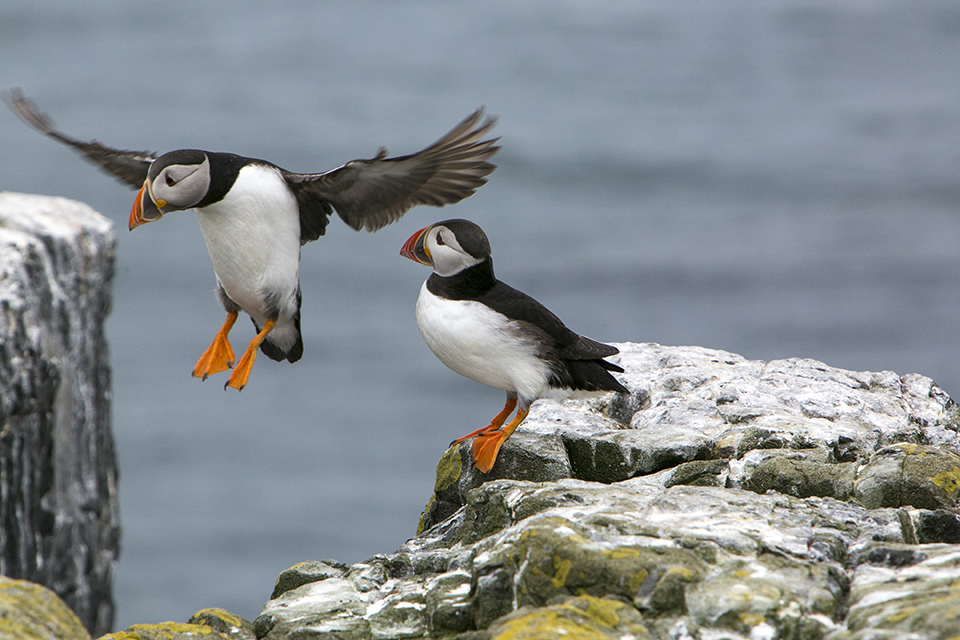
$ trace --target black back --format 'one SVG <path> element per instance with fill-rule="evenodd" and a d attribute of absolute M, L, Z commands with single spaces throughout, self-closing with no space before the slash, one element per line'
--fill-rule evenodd
<path fill-rule="evenodd" d="M 451 300 L 472 300 L 483 304 L 511 320 L 519 322 L 527 333 L 540 344 L 539 356 L 548 362 L 553 375 L 551 386 L 591 391 L 604 390 L 629 393 L 608 371 L 623 372 L 622 368 L 601 359 L 619 353 L 618 349 L 578 334 L 566 327 L 560 319 L 535 299 L 496 279 L 488 250 L 488 257 L 482 262 L 447 278 L 433 273 L 427 281 L 427 289 L 436 296 Z M 468 250 L 458 232 L 451 228 L 464 249 Z"/>

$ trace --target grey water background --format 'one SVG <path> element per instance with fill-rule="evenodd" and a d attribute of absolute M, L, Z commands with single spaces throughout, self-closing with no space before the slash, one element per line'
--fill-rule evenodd
<path fill-rule="evenodd" d="M 225 318 L 213 295 L 214 276 L 193 213 L 174 214 L 130 233 L 125 229 L 134 193 L 0 110 L 0 189 L 63 196 L 86 202 L 115 222 L 118 239 L 114 308 L 107 327 L 113 368 L 113 423 L 120 465 L 122 552 L 115 576 L 116 626 L 185 619 L 200 608 L 218 606 L 252 619 L 268 599 L 277 573 L 300 561 L 329 558 L 349 563 L 394 550 L 412 535 L 432 488 L 435 465 L 450 440 L 485 423 L 502 406 L 503 394 L 447 372 L 422 343 L 412 312 L 426 269 L 397 255 L 413 231 L 446 217 L 472 218 L 488 231 L 499 277 L 543 301 L 573 329 L 600 340 L 702 345 L 764 360 L 804 356 L 849 369 L 924 373 L 960 397 L 960 5 L 954 0 L 798 0 L 522 2 L 120 2 L 99 2 L 0 3 L 0 87 L 22 87 L 65 133 L 122 148 L 157 151 L 194 147 L 266 158 L 292 171 L 319 171 L 374 154 L 381 144 L 397 155 L 422 149 L 481 104 L 498 116 L 503 147 L 490 183 L 466 202 L 440 210 L 421 207 L 376 234 L 355 233 L 335 218 L 324 237 L 302 249 L 304 358 L 294 366 L 259 358 L 244 392 L 224 391 L 225 373 L 201 383 L 189 373 Z M 254 333 L 246 320 L 235 327 L 231 341 L 242 350 Z"/>

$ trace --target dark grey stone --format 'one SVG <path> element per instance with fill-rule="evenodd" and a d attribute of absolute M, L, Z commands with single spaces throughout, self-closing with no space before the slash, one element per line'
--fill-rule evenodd
<path fill-rule="evenodd" d="M 60 198 L 0 193 L 0 497 L 0 573 L 42 584 L 60 595 L 95 637 L 110 630 L 113 620 L 112 573 L 119 550 L 119 523 L 117 507 L 117 473 L 110 421 L 110 371 L 104 322 L 110 311 L 115 241 L 110 222 L 83 204 Z"/>

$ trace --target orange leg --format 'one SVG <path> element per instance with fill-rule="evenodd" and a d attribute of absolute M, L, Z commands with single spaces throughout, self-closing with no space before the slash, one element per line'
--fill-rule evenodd
<path fill-rule="evenodd" d="M 238 312 L 229 312 L 224 324 L 211 344 L 198 361 L 193 371 L 193 376 L 206 380 L 208 376 L 232 368 L 234 361 L 234 355 L 228 340 L 228 335 L 238 316 Z"/>
<path fill-rule="evenodd" d="M 513 411 L 517 403 L 517 398 L 508 396 L 504 409 L 493 418 L 490 424 L 455 440 L 451 444 L 456 444 L 486 432 L 493 431 L 500 429 L 506 420 Z"/>
<path fill-rule="evenodd" d="M 272 330 L 276 323 L 272 320 L 267 320 L 263 328 L 251 342 L 246 351 L 237 364 L 228 381 L 224 387 L 228 386 L 241 391 L 245 386 L 247 382 L 255 360 L 257 351 L 266 337 Z"/>
<path fill-rule="evenodd" d="M 502 444 L 507 440 L 528 415 L 528 410 L 520 410 L 509 424 L 497 431 L 492 431 L 479 434 L 475 439 L 472 446 L 475 466 L 483 473 L 488 473 L 493 467 Z"/>

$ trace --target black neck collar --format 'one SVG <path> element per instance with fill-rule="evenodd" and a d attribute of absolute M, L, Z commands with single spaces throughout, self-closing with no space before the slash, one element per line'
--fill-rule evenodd
<path fill-rule="evenodd" d="M 463 270 L 451 276 L 445 277 L 433 273 L 427 281 L 428 290 L 435 295 L 446 299 L 457 300 L 474 299 L 490 291 L 497 282 L 493 271 L 492 258 L 488 257 L 484 261 Z"/>

